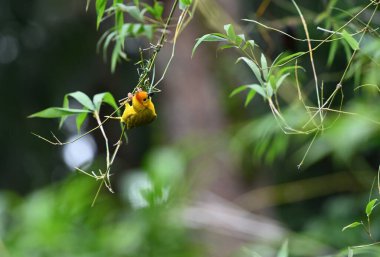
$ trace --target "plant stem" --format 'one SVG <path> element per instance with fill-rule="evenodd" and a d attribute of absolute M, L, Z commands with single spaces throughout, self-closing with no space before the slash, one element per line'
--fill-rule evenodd
<path fill-rule="evenodd" d="M 149 72 L 150 72 L 153 67 L 153 65 L 158 54 L 161 49 L 161 48 L 166 36 L 168 26 L 169 26 L 173 16 L 175 10 L 178 4 L 179 0 L 175 0 L 173 4 L 170 12 L 164 27 L 163 31 L 154 51 L 154 52 L 149 61 L 149 65 L 147 69 L 144 73 L 140 78 L 138 83 L 136 87 L 138 87 L 142 85 L 147 77 Z"/>
<path fill-rule="evenodd" d="M 108 139 L 103 127 L 102 123 L 100 119 L 99 114 L 96 110 L 94 113 L 94 116 L 98 123 L 100 129 L 105 141 L 106 149 L 106 173 L 103 175 L 105 175 L 103 179 L 104 183 L 110 191 L 110 192 L 114 192 L 113 191 L 110 184 L 110 178 L 109 180 L 110 174 L 111 163 L 110 160 L 110 155 Z"/>

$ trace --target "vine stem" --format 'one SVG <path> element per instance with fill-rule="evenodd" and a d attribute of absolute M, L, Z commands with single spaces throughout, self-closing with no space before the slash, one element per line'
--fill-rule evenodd
<path fill-rule="evenodd" d="M 175 0 L 173 4 L 170 12 L 166 22 L 162 33 L 154 51 L 154 52 L 149 61 L 149 65 L 146 71 L 143 75 L 139 80 L 138 84 L 137 84 L 136 88 L 142 85 L 147 77 L 149 72 L 152 70 L 154 64 L 158 54 L 161 48 L 166 36 L 168 27 L 169 27 L 171 21 L 174 14 L 174 12 L 178 4 L 179 0 Z"/>
<path fill-rule="evenodd" d="M 104 128 L 100 119 L 99 114 L 96 110 L 94 113 L 94 116 L 99 125 L 99 129 L 100 129 L 104 139 L 106 148 L 106 171 L 103 179 L 104 181 L 104 183 L 110 191 L 111 192 L 113 193 L 113 191 L 110 184 L 110 178 L 109 180 L 110 174 L 110 170 L 111 166 L 110 157 L 109 145 L 108 138 L 104 130 Z M 102 185 L 101 183 L 100 188 Z"/>
<path fill-rule="evenodd" d="M 318 77 L 316 71 L 315 65 L 314 63 L 313 52 L 310 40 L 307 24 L 301 11 L 298 6 L 294 0 L 292 0 L 293 3 L 298 12 L 302 22 L 306 36 L 309 52 L 310 60 L 312 68 L 315 84 L 316 93 L 317 99 L 318 107 L 321 108 L 321 101 L 319 93 Z M 320 115 L 321 125 L 323 129 L 323 116 L 322 112 L 319 112 Z"/>
<path fill-rule="evenodd" d="M 171 55 L 166 65 L 161 77 L 149 90 L 156 88 L 156 87 L 164 78 L 170 65 L 172 60 L 173 60 L 175 53 L 177 38 L 183 27 L 183 24 L 185 20 L 186 15 L 188 12 L 189 7 L 187 7 L 181 14 L 179 17 L 174 35 L 173 44 L 172 48 Z"/>

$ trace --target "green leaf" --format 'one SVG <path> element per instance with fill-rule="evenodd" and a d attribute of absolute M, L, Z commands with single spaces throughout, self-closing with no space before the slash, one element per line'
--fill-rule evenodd
<path fill-rule="evenodd" d="M 153 7 L 148 4 L 144 3 L 142 3 L 144 7 L 155 19 L 160 20 L 162 17 L 163 12 L 164 8 L 161 2 L 158 2 L 156 1 L 153 6 Z"/>
<path fill-rule="evenodd" d="M 295 59 L 302 55 L 306 53 L 307 52 L 298 52 L 288 55 L 285 56 L 281 58 L 276 58 L 277 61 L 273 63 L 273 65 L 274 67 L 274 64 L 279 65 L 286 63 L 287 61 Z"/>
<path fill-rule="evenodd" d="M 331 46 L 329 52 L 327 63 L 327 66 L 330 67 L 331 67 L 332 64 L 334 60 L 334 58 L 336 54 L 336 52 L 338 48 L 338 43 L 335 39 L 331 44 Z"/>
<path fill-rule="evenodd" d="M 93 98 L 93 102 L 98 113 L 100 110 L 101 105 L 103 102 L 108 104 L 116 110 L 117 108 L 118 110 L 118 106 L 112 94 L 108 92 L 103 92 L 105 93 L 100 93 L 95 95 Z"/>
<path fill-rule="evenodd" d="M 135 19 L 141 22 L 144 22 L 144 17 L 143 12 L 141 12 L 139 8 L 136 6 L 128 6 L 124 4 L 120 3 L 117 4 L 118 9 L 129 14 L 130 15 Z"/>
<path fill-rule="evenodd" d="M 116 8 L 118 4 L 122 4 L 123 2 L 123 0 L 113 0 L 113 6 L 115 9 L 115 25 L 114 27 L 116 31 L 120 31 L 121 28 L 124 23 L 124 15 L 122 11 L 117 8 Z"/>
<path fill-rule="evenodd" d="M 236 40 L 236 36 L 233 26 L 230 24 L 226 24 L 225 26 L 224 24 L 224 29 L 228 38 L 231 42 L 235 42 Z"/>
<path fill-rule="evenodd" d="M 240 34 L 236 36 L 241 39 L 243 41 L 245 41 L 245 35 L 244 34 Z"/>
<path fill-rule="evenodd" d="M 131 29 L 132 27 L 132 36 L 137 36 L 141 34 L 142 32 L 143 34 L 144 28 L 142 24 L 135 23 L 134 25 L 133 23 Z"/>
<path fill-rule="evenodd" d="M 118 40 L 115 45 L 112 53 L 111 62 L 111 72 L 114 73 L 117 64 L 119 60 L 121 55 L 122 55 L 122 44 L 120 40 Z"/>
<path fill-rule="evenodd" d="M 342 33 L 342 35 L 344 39 L 350 46 L 353 50 L 359 50 L 359 44 L 354 37 L 345 30 L 343 30 Z"/>
<path fill-rule="evenodd" d="M 288 240 L 286 240 L 282 245 L 278 253 L 277 252 L 277 257 L 288 257 L 289 255 L 288 244 Z"/>
<path fill-rule="evenodd" d="M 290 75 L 290 73 L 287 73 L 283 75 L 277 80 L 276 85 L 276 92 L 282 84 L 286 77 Z"/>
<path fill-rule="evenodd" d="M 96 5 L 97 21 L 97 29 L 99 28 L 101 21 L 103 17 L 107 2 L 107 0 L 96 0 Z"/>
<path fill-rule="evenodd" d="M 195 51 L 199 45 L 203 42 L 225 42 L 227 41 L 225 36 L 222 34 L 218 33 L 215 33 L 211 34 L 207 34 L 203 36 L 202 37 L 197 39 L 195 44 L 192 50 L 192 55 L 190 56 L 193 56 Z"/>
<path fill-rule="evenodd" d="M 261 54 L 261 66 L 263 74 L 264 80 L 267 81 L 268 71 L 267 61 L 264 55 L 265 54 Z"/>
<path fill-rule="evenodd" d="M 218 47 L 217 51 L 220 51 L 231 48 L 237 48 L 237 46 L 235 45 L 227 44 L 223 44 L 225 45 L 220 45 L 222 46 Z"/>
<path fill-rule="evenodd" d="M 253 61 L 245 57 L 241 57 L 239 58 L 238 58 L 237 62 L 241 61 L 241 60 L 245 62 L 250 68 L 253 72 L 255 76 L 262 86 L 264 84 L 261 75 L 259 68 Z"/>
<path fill-rule="evenodd" d="M 371 214 L 373 210 L 377 205 L 376 204 L 378 200 L 379 199 L 374 199 L 372 200 L 367 204 L 366 209 L 366 214 L 368 218 Z"/>
<path fill-rule="evenodd" d="M 180 10 L 184 10 L 191 5 L 192 1 L 193 0 L 180 0 L 179 5 Z"/>
<path fill-rule="evenodd" d="M 76 123 L 78 135 L 80 132 L 80 130 L 83 124 L 87 117 L 88 113 L 80 113 L 82 114 L 78 114 L 76 118 Z"/>
<path fill-rule="evenodd" d="M 254 40 L 248 40 L 248 42 L 247 40 L 242 48 L 243 50 L 248 49 L 246 48 L 250 46 L 252 51 L 254 50 L 255 44 Z"/>
<path fill-rule="evenodd" d="M 344 49 L 347 62 L 351 62 L 350 61 L 352 54 L 352 50 L 350 46 L 347 42 L 348 41 L 341 41 L 341 43 Z"/>
<path fill-rule="evenodd" d="M 251 102 L 254 97 L 256 93 L 256 91 L 252 89 L 251 89 L 248 94 L 246 98 L 244 106 L 247 107 L 250 102 Z"/>
<path fill-rule="evenodd" d="M 327 5 L 324 12 L 320 13 L 315 19 L 315 23 L 317 24 L 321 22 L 323 20 L 327 18 L 331 17 L 331 12 L 336 4 L 337 0 L 330 0 Z"/>
<path fill-rule="evenodd" d="M 82 92 L 78 91 L 64 95 L 63 106 L 63 108 L 69 108 L 69 97 L 72 97 L 81 104 L 81 105 L 90 110 L 94 112 L 95 108 L 92 102 L 88 96 Z M 66 116 L 62 116 L 59 125 L 59 127 L 60 129 L 67 117 Z"/>
<path fill-rule="evenodd" d="M 72 97 L 73 98 L 77 101 L 83 106 L 90 110 L 94 111 L 95 110 L 95 106 L 93 104 L 91 100 L 87 95 L 80 91 L 76 91 L 65 95 L 64 100 L 64 106 L 62 107 L 67 108 L 68 106 L 68 97 Z"/>
<path fill-rule="evenodd" d="M 153 8 L 155 12 L 154 16 L 156 19 L 160 19 L 162 16 L 164 8 L 162 3 L 160 2 L 155 2 L 153 6 Z"/>
<path fill-rule="evenodd" d="M 146 24 L 148 25 L 143 25 L 143 30 L 146 37 L 150 40 L 154 39 L 153 38 L 154 32 L 154 26 L 150 24 Z"/>
<path fill-rule="evenodd" d="M 241 86 L 240 86 L 236 88 L 230 93 L 229 97 L 232 97 L 241 92 L 247 89 L 247 85 L 243 85 Z"/>
<path fill-rule="evenodd" d="M 298 66 L 293 66 L 293 65 L 291 66 L 285 66 L 279 70 L 276 74 L 277 76 L 281 76 L 286 73 L 290 72 L 294 72 L 297 68 L 297 70 L 301 70 L 305 72 L 307 71 L 303 68 L 304 67 L 297 65 Z"/>
<path fill-rule="evenodd" d="M 246 86 L 248 87 L 246 88 L 249 88 L 254 90 L 262 96 L 262 97 L 267 98 L 267 95 L 263 87 L 257 84 L 251 84 Z"/>
<path fill-rule="evenodd" d="M 89 110 L 79 109 L 74 109 L 58 107 L 51 107 L 30 115 L 29 114 L 28 118 L 59 118 L 67 116 L 74 115 L 82 113 L 90 113 L 90 111 Z"/>
<path fill-rule="evenodd" d="M 110 32 L 106 37 L 105 40 L 103 47 L 103 56 L 105 62 L 107 58 L 107 50 L 109 45 L 111 41 L 112 40 L 117 36 L 117 32 L 115 31 Z"/>
<path fill-rule="evenodd" d="M 361 222 L 356 222 L 358 221 L 354 222 L 342 228 L 342 232 L 346 230 L 347 229 L 349 229 L 354 228 L 358 226 L 363 225 L 363 223 Z"/>

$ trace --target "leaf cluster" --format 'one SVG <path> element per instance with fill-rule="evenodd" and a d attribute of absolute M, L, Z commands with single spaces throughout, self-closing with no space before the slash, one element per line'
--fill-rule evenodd
<path fill-rule="evenodd" d="M 61 127 L 66 119 L 70 116 L 76 116 L 76 124 L 78 132 L 79 133 L 82 126 L 89 114 L 99 113 L 102 103 L 110 105 L 117 113 L 120 117 L 120 109 L 117 104 L 112 94 L 108 92 L 101 93 L 94 95 L 92 100 L 84 93 L 80 91 L 69 93 L 64 96 L 63 105 L 62 107 L 50 107 L 43 110 L 35 113 L 28 116 L 30 118 L 60 118 L 60 122 L 59 127 Z M 73 99 L 82 106 L 82 109 L 72 108 L 69 105 L 69 98 Z"/>

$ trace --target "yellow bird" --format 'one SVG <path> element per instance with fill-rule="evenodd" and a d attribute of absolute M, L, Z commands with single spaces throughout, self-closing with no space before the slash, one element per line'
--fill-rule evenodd
<path fill-rule="evenodd" d="M 132 129 L 131 128 L 148 124 L 155 120 L 157 116 L 154 105 L 151 98 L 152 93 L 149 94 L 145 91 L 139 90 L 132 96 L 132 102 L 125 102 L 125 109 L 121 118 L 120 116 L 121 121 L 125 123 L 128 129 Z"/>

